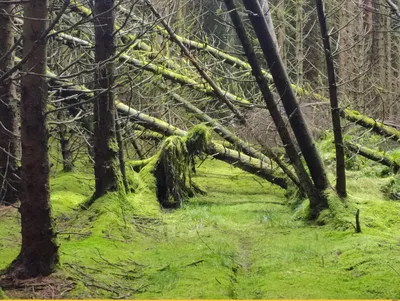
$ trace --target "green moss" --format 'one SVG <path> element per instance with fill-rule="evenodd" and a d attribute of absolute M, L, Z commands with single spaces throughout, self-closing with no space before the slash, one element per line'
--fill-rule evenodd
<path fill-rule="evenodd" d="M 282 189 L 226 163 L 215 160 L 195 161 L 197 172 L 191 176 L 208 194 L 198 194 L 184 202 L 182 207 L 172 211 L 161 210 L 155 194 L 156 181 L 151 172 L 160 157 L 154 156 L 139 173 L 127 169 L 129 181 L 136 191 L 123 197 L 117 193 L 111 193 L 99 199 L 88 210 L 80 211 L 77 206 L 93 193 L 93 175 L 78 172 L 57 174 L 51 181 L 51 196 L 59 237 L 62 273 L 74 280 L 76 286 L 62 297 L 77 299 L 102 299 L 123 298 L 148 299 L 328 299 L 398 299 L 399 293 L 397 282 L 400 260 L 395 254 L 399 251 L 400 223 L 398 216 L 400 203 L 388 200 L 379 189 L 392 179 L 364 175 L 364 166 L 361 171 L 347 171 L 348 197 L 343 204 L 332 191 L 328 193 L 330 208 L 320 216 L 319 225 L 307 222 L 308 201 L 302 202 L 295 211 L 289 208 Z M 19 252 L 19 224 L 18 213 L 13 207 L 0 213 L 0 269 L 12 261 Z M 355 235 L 353 227 L 355 209 L 360 209 L 361 233 Z M 335 177 L 331 174 L 332 184 Z"/>
<path fill-rule="evenodd" d="M 0 300 L 3 300 L 8 299 L 4 292 L 3 292 L 1 288 L 0 289 Z"/>

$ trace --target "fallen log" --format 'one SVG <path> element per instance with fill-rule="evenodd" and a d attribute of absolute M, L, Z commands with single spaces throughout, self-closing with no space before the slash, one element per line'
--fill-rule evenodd
<path fill-rule="evenodd" d="M 250 157 L 233 150 L 226 148 L 221 145 L 214 143 L 206 152 L 216 158 L 227 163 L 231 164 L 235 163 L 237 167 L 254 174 L 264 179 L 285 189 L 289 188 L 287 179 L 276 175 L 275 172 L 267 168 L 266 164 L 258 159 Z M 167 136 L 186 136 L 187 132 L 156 118 L 140 112 L 116 100 L 116 106 L 118 111 L 139 122 L 146 128 Z M 49 70 L 46 70 L 46 76 L 50 86 L 55 83 L 59 86 L 57 87 L 65 85 L 70 93 L 77 95 L 76 101 L 83 95 L 90 100 L 94 100 L 93 97 L 94 95 L 92 91 L 81 85 L 76 85 L 69 81 L 62 80 L 55 74 Z M 58 111 L 61 109 L 68 109 L 69 105 L 67 107 L 51 110 L 47 114 Z M 223 153 L 219 154 L 216 150 L 223 150 Z M 75 103 L 74 106 L 78 106 L 82 103 Z M 83 102 L 86 103 L 87 99 Z"/>
<path fill-rule="evenodd" d="M 266 147 L 264 148 L 267 154 L 267 156 L 262 153 L 241 139 L 218 122 L 189 102 L 176 93 L 171 93 L 172 97 L 179 103 L 183 105 L 188 111 L 195 114 L 194 116 L 199 120 L 206 123 L 209 126 L 220 136 L 224 139 L 232 144 L 232 146 L 250 156 L 258 159 L 262 161 L 267 162 L 272 159 L 292 181 L 293 183 L 301 189 L 299 181 L 295 174 L 288 168 L 285 163 L 280 160 L 278 156 L 270 149 Z"/>
<path fill-rule="evenodd" d="M 390 155 L 379 152 L 363 146 L 349 142 L 346 141 L 345 144 L 346 148 L 353 153 L 357 155 L 360 155 L 364 157 L 373 161 L 389 167 L 396 173 L 400 170 L 400 164 L 390 156 Z"/>
<path fill-rule="evenodd" d="M 341 111 L 341 117 L 346 119 L 352 122 L 365 128 L 370 129 L 375 133 L 382 136 L 389 138 L 397 142 L 400 142 L 400 132 L 394 128 L 377 121 L 370 117 L 362 114 L 360 112 L 353 110 L 345 109 Z"/>

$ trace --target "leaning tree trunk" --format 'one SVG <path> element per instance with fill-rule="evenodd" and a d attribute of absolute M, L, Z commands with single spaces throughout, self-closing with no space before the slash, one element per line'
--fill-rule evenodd
<path fill-rule="evenodd" d="M 16 260 L 11 264 L 9 272 L 13 276 L 19 278 L 27 278 L 47 275 L 53 272 L 58 262 L 58 247 L 55 240 L 56 236 L 52 223 L 50 203 L 49 182 L 48 135 L 46 124 L 47 83 L 45 78 L 46 70 L 46 42 L 47 38 L 45 33 L 47 16 L 47 0 L 32 0 L 24 3 L 24 14 L 25 20 L 23 28 L 23 54 L 27 59 L 22 67 L 24 73 L 21 79 L 21 143 L 22 147 L 21 168 L 20 208 L 22 232 L 22 244 L 20 253 Z"/>
<path fill-rule="evenodd" d="M 18 127 L 17 116 L 17 103 L 15 87 L 13 83 L 12 76 L 0 82 L 0 204 L 8 205 L 16 203 L 18 199 L 18 178 L 15 173 L 17 172 L 17 157 L 19 156 L 17 131 Z M 12 24 L 12 12 L 14 5 L 12 0 L 0 1 L 0 65 L 2 69 L 0 76 L 12 68 L 14 64 L 13 57 L 11 52 L 14 38 Z"/>
<path fill-rule="evenodd" d="M 267 78 L 265 77 L 261 68 L 252 44 L 239 14 L 233 0 L 225 0 L 226 7 L 229 10 L 232 21 L 243 47 L 246 56 L 251 67 L 257 83 L 262 93 L 265 102 L 280 136 L 288 156 L 300 181 L 301 189 L 306 193 L 310 200 L 311 215 L 313 216 L 318 214 L 320 199 L 322 197 L 315 188 L 310 178 L 307 173 L 290 135 L 285 123 L 275 101 L 271 91 L 270 91 Z"/>
<path fill-rule="evenodd" d="M 286 72 L 271 35 L 273 28 L 269 27 L 264 17 L 260 6 L 257 0 L 243 0 L 244 5 L 249 12 L 249 17 L 261 46 L 265 58 L 269 66 L 270 71 L 288 117 L 293 131 L 308 167 L 315 186 L 318 190 L 322 191 L 328 188 L 329 183 L 327 177 L 323 164 L 305 120 L 300 108 Z M 326 198 L 321 198 L 320 209 L 328 207 Z"/>
<path fill-rule="evenodd" d="M 124 188 L 120 180 L 120 173 L 118 165 L 118 146 L 116 138 L 115 117 L 116 113 L 113 90 L 115 65 L 112 59 L 116 52 L 114 29 L 115 13 L 114 0 L 107 1 L 95 0 L 94 8 L 95 38 L 95 62 L 97 66 L 95 73 L 95 81 L 96 99 L 94 105 L 94 113 L 95 127 L 94 131 L 95 187 L 95 192 L 92 201 L 102 196 L 110 191 L 117 191 Z"/>
<path fill-rule="evenodd" d="M 336 191 L 340 197 L 346 197 L 346 184 L 345 161 L 344 147 L 343 140 L 340 116 L 340 109 L 338 103 L 338 98 L 335 72 L 333 59 L 327 27 L 325 15 L 322 0 L 316 0 L 317 11 L 325 53 L 328 77 L 332 120 L 336 154 Z"/>

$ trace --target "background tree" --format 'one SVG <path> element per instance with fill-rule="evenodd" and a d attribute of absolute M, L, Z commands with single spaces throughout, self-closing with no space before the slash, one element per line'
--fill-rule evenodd
<path fill-rule="evenodd" d="M 15 86 L 13 79 L 13 74 L 0 81 L 0 204 L 5 204 L 7 205 L 16 203 L 18 199 L 18 178 L 17 174 L 19 153 L 18 124 L 17 114 L 17 98 Z M 0 2 L 0 66 L 2 66 L 2 71 L 0 71 L 0 76 L 9 71 L 14 66 L 13 55 L 14 38 L 13 23 L 13 10 L 15 6 L 11 0 L 8 0 Z"/>
<path fill-rule="evenodd" d="M 116 113 L 114 99 L 114 73 L 115 67 L 113 59 L 116 52 L 115 35 L 115 1 L 107 1 L 95 0 L 94 4 L 95 30 L 95 65 L 96 63 L 95 77 L 96 99 L 94 105 L 94 143 L 95 177 L 96 181 L 94 199 L 99 198 L 109 191 L 117 191 L 125 188 L 121 185 L 120 172 L 118 162 L 118 144 L 116 138 L 116 132 L 115 119 Z"/>

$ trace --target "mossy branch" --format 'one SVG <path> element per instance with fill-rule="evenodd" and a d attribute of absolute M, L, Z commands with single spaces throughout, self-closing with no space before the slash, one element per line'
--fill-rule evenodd
<path fill-rule="evenodd" d="M 362 114 L 360 112 L 353 110 L 345 109 L 341 111 L 341 116 L 346 119 L 368 129 L 370 129 L 377 134 L 391 139 L 397 142 L 400 142 L 400 132 L 394 128 L 377 121 L 370 117 Z"/>
<path fill-rule="evenodd" d="M 360 155 L 366 158 L 381 164 L 389 167 L 392 168 L 395 173 L 397 173 L 398 172 L 400 168 L 400 164 L 389 155 L 376 151 L 360 145 L 349 142 L 345 142 L 345 145 L 348 150 L 355 154 Z"/>

